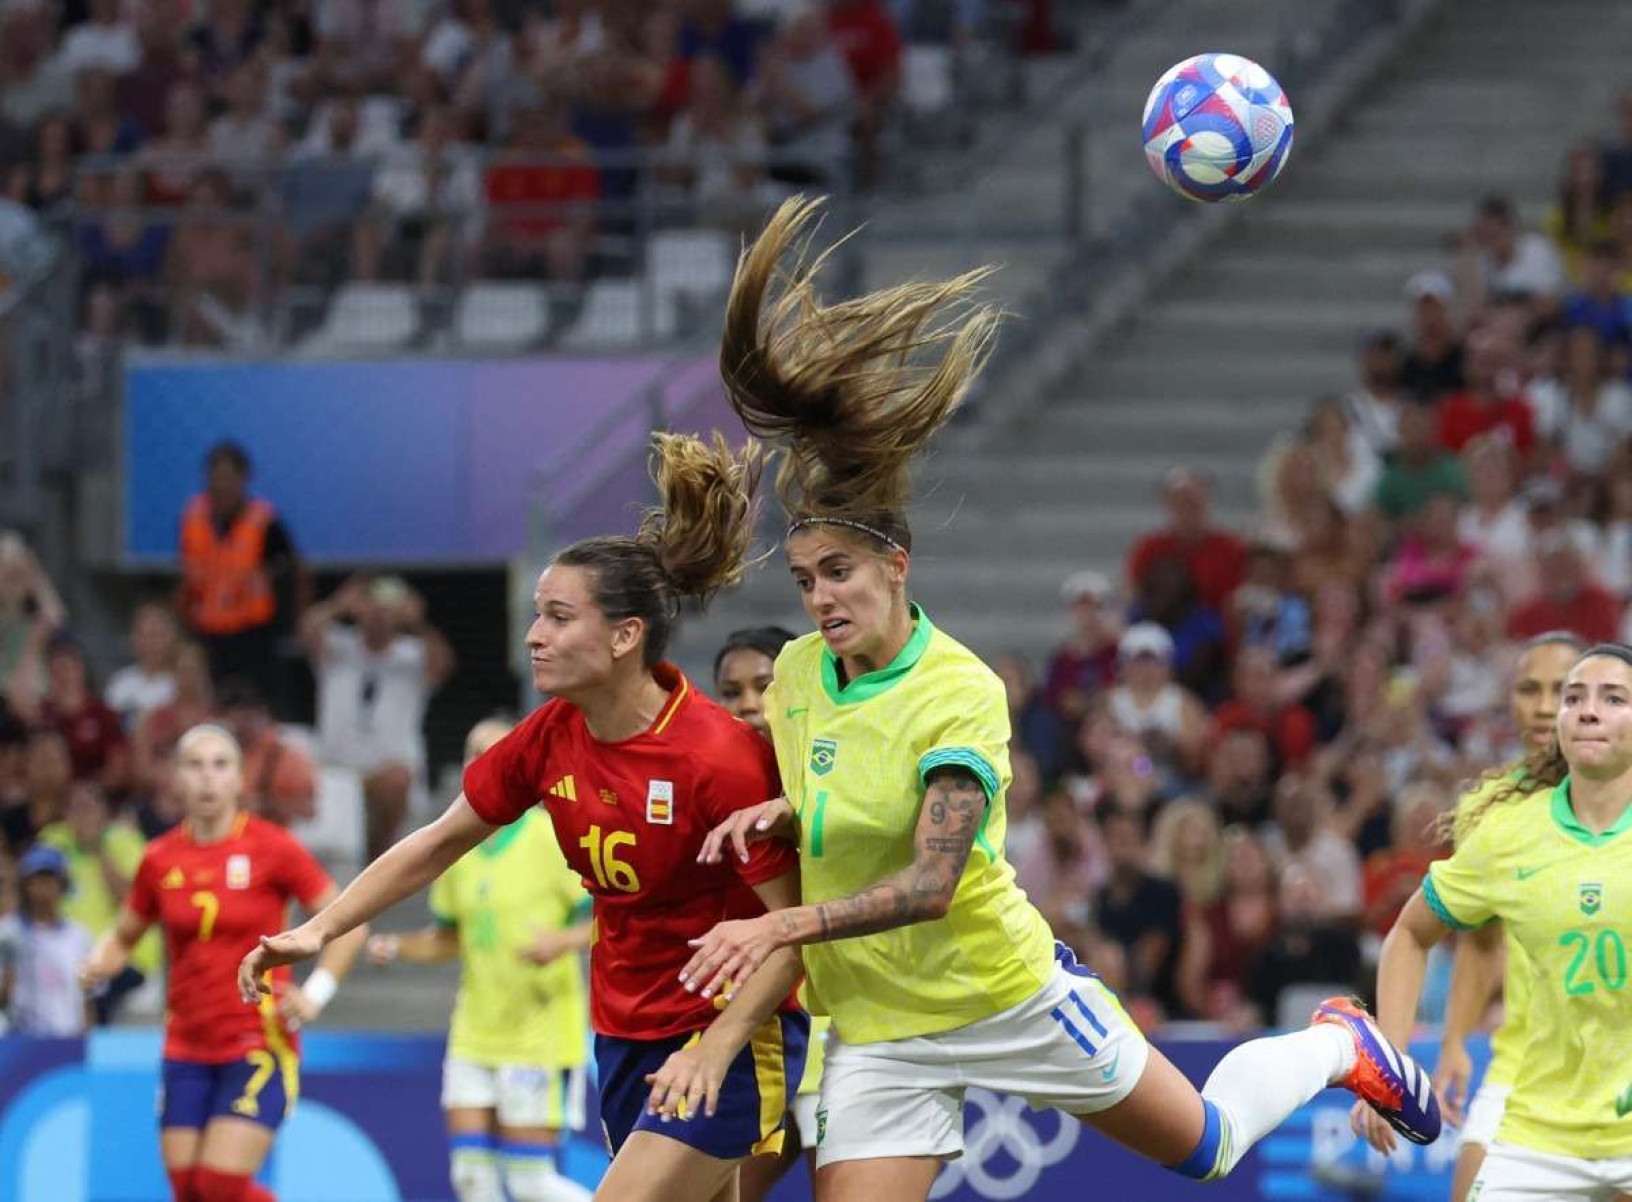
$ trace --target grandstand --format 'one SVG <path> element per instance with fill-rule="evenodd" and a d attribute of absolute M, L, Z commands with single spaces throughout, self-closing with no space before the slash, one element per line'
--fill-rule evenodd
<path fill-rule="evenodd" d="M 834 293 L 999 263 L 991 290 L 1013 313 L 988 372 L 926 469 L 911 585 L 939 625 L 1000 667 L 1010 684 L 1017 770 L 1009 852 L 1025 887 L 1192 1076 L 1242 1031 L 1299 1019 L 1312 989 L 1368 989 L 1399 877 L 1447 851 L 1398 834 L 1398 797 L 1454 799 L 1458 783 L 1513 750 L 1505 682 L 1515 643 L 1557 625 L 1596 640 L 1632 637 L 1632 6 L 1609 0 L 567 0 L 46 0 L 0 6 L 0 916 L 15 908 L 15 861 L 48 824 L 64 822 L 69 786 L 51 765 L 65 736 L 69 775 L 96 783 L 122 827 L 164 830 L 163 724 L 217 715 L 309 772 L 266 781 L 262 799 L 343 876 L 391 831 L 370 764 L 348 761 L 318 712 L 323 670 L 302 640 L 301 613 L 353 579 L 418 598 L 413 637 L 444 640 L 455 663 L 399 755 L 413 824 L 453 796 L 462 734 L 480 716 L 533 704 L 520 636 L 535 572 L 570 538 L 624 528 L 648 495 L 644 449 L 651 429 L 725 426 L 713 341 L 737 248 L 778 199 L 801 189 L 831 196 L 824 238 L 861 225 L 830 265 Z M 1298 146 L 1274 189 L 1245 205 L 1197 207 L 1165 193 L 1140 163 L 1137 112 L 1160 70 L 1206 48 L 1242 52 L 1274 70 L 1298 111 Z M 140 602 L 174 602 L 184 509 L 222 441 L 249 453 L 249 491 L 275 504 L 291 540 L 264 646 L 249 655 L 178 610 L 212 655 L 200 683 L 168 642 L 144 660 Z M 1455 1150 L 1430 1149 L 1384 1170 L 1332 1125 L 1330 1105 L 1263 1150 L 1231 1197 L 1432 1196 Z M 1165 1199 L 1183 1191 L 992 1097 L 970 1110 L 1008 1150 L 948 1174 L 945 1197 L 1064 1197 L 1072 1169 L 1101 1157 L 1118 1196 Z M 323 1025 L 404 1040 L 322 1052 L 334 1074 L 375 1072 L 393 1056 L 429 1081 L 455 978 L 447 968 L 358 968 Z M 128 1082 L 84 1105 L 96 1121 L 68 1177 L 50 1175 L 54 1133 L 4 1116 L 37 1073 L 24 1035 L 0 1036 L 0 1197 L 134 1200 L 100 1164 L 152 1132 L 96 1143 L 109 1107 L 140 1108 Z M 700 686 L 727 631 L 754 624 L 807 625 L 775 555 L 748 582 L 684 625 L 674 656 Z M 1153 887 L 1174 899 L 1166 926 L 1115 922 L 1122 891 L 1099 827 L 1116 810 L 1138 818 Z M 1196 706 L 1195 730 L 1162 725 L 1128 689 L 1127 666 L 1164 659 L 1163 696 Z M 1326 963 L 1285 965 L 1284 930 L 1314 925 L 1352 955 L 1341 981 Z M 52 674 L 77 648 L 97 689 L 136 660 L 104 712 Z M 150 1034 L 160 1005 L 153 977 L 128 997 L 115 1034 Z M 1208 923 L 1237 942 L 1195 976 L 1182 949 Z M 285 1202 L 342 1202 L 291 1163 L 277 1177 Z M 343 1147 L 387 1165 L 416 1153 L 368 1132 Z M 402 1178 L 344 1202 L 451 1196 Z M 419 899 L 389 917 L 394 930 L 425 921 Z"/>

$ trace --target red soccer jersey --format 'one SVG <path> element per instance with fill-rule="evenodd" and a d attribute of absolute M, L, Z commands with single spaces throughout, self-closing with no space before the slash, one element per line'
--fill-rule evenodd
<path fill-rule="evenodd" d="M 746 864 L 729 852 L 718 865 L 701 865 L 696 861 L 704 836 L 731 813 L 775 797 L 782 791 L 769 742 L 695 689 L 678 670 L 665 663 L 655 673 L 671 697 L 649 730 L 619 743 L 596 742 L 577 708 L 558 699 L 546 703 L 466 770 L 464 796 L 475 812 L 490 824 L 508 824 L 537 804 L 550 815 L 561 849 L 592 895 L 596 927 L 591 952 L 591 1017 L 595 1031 L 609 1036 L 650 1040 L 701 1029 L 718 1013 L 713 1001 L 684 991 L 677 976 L 693 952 L 686 944 L 721 921 L 753 917 L 765 912 L 752 886 L 788 872 L 798 864 L 795 849 L 779 841 L 757 844 Z"/>
<path fill-rule="evenodd" d="M 165 1057 L 210 1064 L 231 1062 L 257 1049 L 277 1052 L 297 1046 L 294 1036 L 284 1028 L 269 998 L 258 1008 L 245 1005 L 237 992 L 237 965 L 262 937 L 284 930 L 291 898 L 310 908 L 331 884 L 326 872 L 297 840 L 283 829 L 254 815 L 240 814 L 226 839 L 206 844 L 195 843 L 186 822 L 149 844 L 134 878 L 127 903 L 134 913 L 163 927 L 169 964 Z M 290 971 L 286 967 L 273 972 L 274 998 L 290 985 Z"/>

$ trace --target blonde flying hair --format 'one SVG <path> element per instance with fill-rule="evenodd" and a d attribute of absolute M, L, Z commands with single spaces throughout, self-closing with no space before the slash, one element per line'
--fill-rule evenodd
<path fill-rule="evenodd" d="M 833 250 L 811 257 L 811 237 L 821 202 L 797 196 L 783 203 L 739 260 L 727 306 L 720 355 L 721 372 L 731 404 L 749 431 L 782 450 L 776 488 L 793 530 L 810 523 L 836 524 L 867 533 L 888 547 L 911 551 L 905 513 L 910 496 L 909 463 L 955 410 L 989 354 L 1002 313 L 996 307 L 975 303 L 973 294 L 992 269 L 982 268 L 942 281 L 912 282 L 826 305 L 816 291 L 816 279 Z"/>

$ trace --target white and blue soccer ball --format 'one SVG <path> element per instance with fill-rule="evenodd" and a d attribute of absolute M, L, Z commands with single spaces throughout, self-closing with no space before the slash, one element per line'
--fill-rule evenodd
<path fill-rule="evenodd" d="M 1250 59 L 1227 53 L 1204 53 L 1182 61 L 1163 74 L 1152 89 L 1143 112 L 1144 153 L 1152 169 L 1165 184 L 1189 198 L 1205 202 L 1242 199 L 1260 191 L 1278 176 L 1290 155 L 1294 133 L 1294 116 L 1284 91 L 1270 73 Z"/>

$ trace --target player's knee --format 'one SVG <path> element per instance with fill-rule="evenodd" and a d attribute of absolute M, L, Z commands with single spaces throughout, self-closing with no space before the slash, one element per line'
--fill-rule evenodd
<path fill-rule="evenodd" d="M 172 1190 L 173 1202 L 198 1202 L 195 1190 L 195 1167 L 190 1165 L 185 1168 L 167 1170 L 167 1174 Z"/>
<path fill-rule="evenodd" d="M 481 1146 L 455 1146 L 450 1150 L 451 1182 L 458 1202 L 504 1202 L 503 1186 L 495 1149 L 491 1145 Z"/>
<path fill-rule="evenodd" d="M 252 1179 L 247 1175 L 226 1173 L 198 1166 L 193 1175 L 193 1188 L 191 1196 L 194 1202 L 249 1202 Z"/>
<path fill-rule="evenodd" d="M 556 1172 L 553 1149 L 543 1147 L 511 1144 L 503 1148 L 504 1183 L 513 1202 L 588 1202 L 592 1195 L 588 1190 Z"/>
<path fill-rule="evenodd" d="M 1212 1181 L 1227 1175 L 1234 1165 L 1234 1157 L 1231 1151 L 1228 1119 L 1211 1100 L 1203 1098 L 1204 1112 L 1204 1128 L 1196 1147 L 1184 1161 L 1167 1167 L 1179 1174 L 1198 1181 Z"/>

